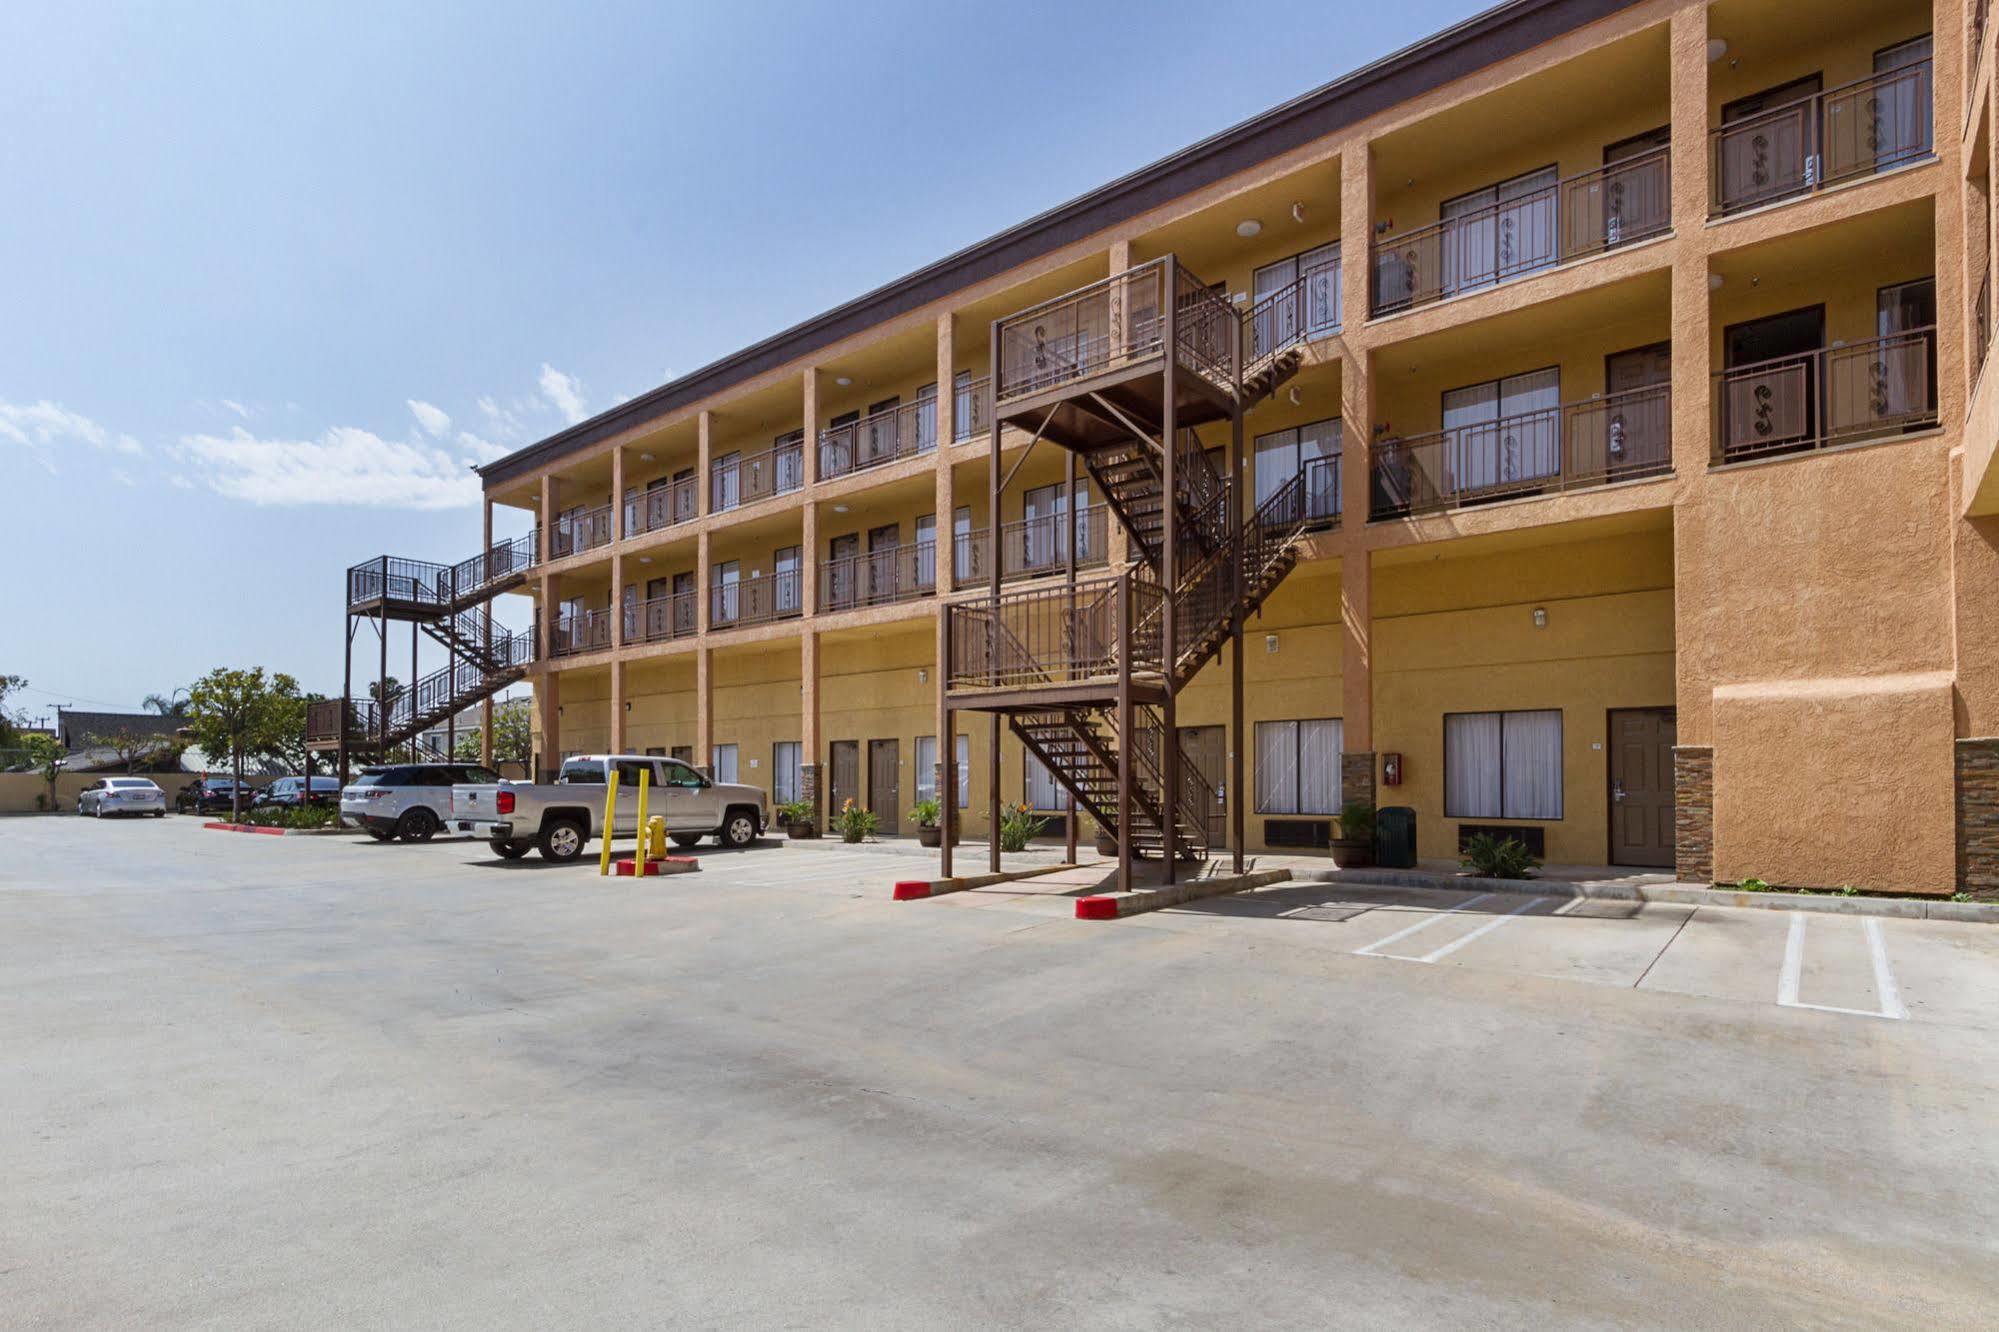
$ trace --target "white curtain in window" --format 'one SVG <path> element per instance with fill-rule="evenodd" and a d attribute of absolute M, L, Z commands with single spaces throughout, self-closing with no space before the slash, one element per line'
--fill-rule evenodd
<path fill-rule="evenodd" d="M 800 742 L 775 742 L 773 749 L 772 795 L 775 803 L 788 803 L 799 799 L 800 783 Z"/>
<path fill-rule="evenodd" d="M 1256 722 L 1255 729 L 1255 773 L 1257 812 L 1265 814 L 1294 814 L 1298 812 L 1298 724 L 1290 721 Z"/>
<path fill-rule="evenodd" d="M 1504 789 L 1503 817 L 1515 819 L 1560 819 L 1563 815 L 1562 751 L 1562 713 L 1558 710 L 1509 712 L 1503 717 Z"/>
<path fill-rule="evenodd" d="M 1340 418 L 1332 418 L 1298 427 L 1298 466 L 1305 479 L 1304 484 L 1307 518 L 1324 518 L 1338 515 L 1341 509 L 1338 470 L 1338 460 L 1343 450 L 1343 426 Z"/>
<path fill-rule="evenodd" d="M 1288 429 L 1257 436 L 1254 441 L 1254 475 L 1256 504 L 1259 508 L 1299 471 L 1299 429 Z"/>
<path fill-rule="evenodd" d="M 1334 242 L 1306 253 L 1299 260 L 1300 275 L 1305 279 L 1304 324 L 1308 336 L 1317 337 L 1339 330 L 1342 320 L 1340 281 L 1340 243 Z"/>
<path fill-rule="evenodd" d="M 1501 815 L 1501 772 L 1502 722 L 1499 713 L 1460 713 L 1445 716 L 1445 815 L 1454 818 L 1489 818 Z"/>
<path fill-rule="evenodd" d="M 1032 810 L 1045 812 L 1065 810 L 1066 806 L 1066 794 L 1047 767 L 1032 753 L 1024 755 L 1026 772 L 1026 802 Z"/>
<path fill-rule="evenodd" d="M 717 745 L 713 748 L 713 779 L 717 782 L 725 782 L 732 783 L 738 781 L 738 746 L 734 743 Z"/>
<path fill-rule="evenodd" d="M 933 736 L 917 736 L 915 744 L 915 756 L 916 772 L 915 777 L 916 797 L 918 801 L 938 798 L 937 763 L 937 738 Z"/>
<path fill-rule="evenodd" d="M 968 736 L 961 734 L 955 737 L 957 780 L 956 784 L 959 808 L 969 808 L 971 787 L 970 778 L 970 752 Z"/>
<path fill-rule="evenodd" d="M 1308 814 L 1337 814 L 1340 804 L 1340 758 L 1343 739 L 1343 722 L 1339 719 L 1317 719 L 1298 722 L 1299 747 L 1297 812 Z"/>

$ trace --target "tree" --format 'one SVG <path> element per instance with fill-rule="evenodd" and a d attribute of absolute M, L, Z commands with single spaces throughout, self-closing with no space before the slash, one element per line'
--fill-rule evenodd
<path fill-rule="evenodd" d="M 127 726 L 121 726 L 107 733 L 92 733 L 85 738 L 92 747 L 109 749 L 128 773 L 135 771 L 142 760 L 160 761 L 171 755 L 176 755 L 186 744 L 174 735 L 139 731 Z"/>
<path fill-rule="evenodd" d="M 7 710 L 6 703 L 9 694 L 27 687 L 27 680 L 20 676 L 0 674 L 0 749 L 13 748 L 21 744 L 18 731 L 19 721 Z"/>
<path fill-rule="evenodd" d="M 492 761 L 496 763 L 511 762 L 527 763 L 531 752 L 531 710 L 526 699 L 515 699 L 496 703 L 493 715 Z M 461 735 L 454 757 L 462 761 L 475 762 L 481 759 L 480 735 L 476 729 Z"/>
<path fill-rule="evenodd" d="M 51 811 L 57 808 L 56 781 L 63 765 L 65 751 L 60 741 L 53 735 L 36 732 L 23 736 L 23 745 L 33 766 L 48 785 L 48 804 Z"/>
<path fill-rule="evenodd" d="M 271 753 L 286 743 L 288 727 L 295 735 L 302 724 L 302 702 L 296 679 L 280 672 L 267 678 L 262 667 L 249 669 L 217 668 L 198 680 L 189 691 L 189 722 L 198 743 L 211 755 L 229 754 L 235 786 L 232 798 L 232 818 L 240 817 L 244 757 Z"/>
<path fill-rule="evenodd" d="M 186 717 L 188 708 L 188 700 L 177 697 L 183 690 L 176 689 L 171 695 L 149 694 L 142 701 L 142 706 L 163 717 Z"/>

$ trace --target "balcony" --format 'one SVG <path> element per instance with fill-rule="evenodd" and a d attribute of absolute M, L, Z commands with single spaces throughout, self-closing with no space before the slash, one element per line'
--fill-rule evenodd
<path fill-rule="evenodd" d="M 1935 326 L 1726 369 L 1714 376 L 1715 429 L 1713 459 L 1717 464 L 1823 448 L 1934 426 L 1938 423 Z"/>
<path fill-rule="evenodd" d="M 454 565 L 384 556 L 350 567 L 347 574 L 349 608 L 384 600 L 424 611 L 444 612 L 455 606 L 502 591 L 519 582 L 538 560 L 538 537 L 533 529 L 523 536 L 494 543 L 487 551 Z"/>
<path fill-rule="evenodd" d="M 1049 576 L 1065 572 L 1068 566 L 1067 534 L 1075 533 L 1076 563 L 1079 570 L 1098 570 L 1108 566 L 1108 506 L 1096 504 L 1080 508 L 1073 528 L 1060 513 L 1001 524 L 999 540 L 1002 581 Z M 954 583 L 961 588 L 989 581 L 988 529 L 959 534 L 954 541 Z"/>
<path fill-rule="evenodd" d="M 1133 673 L 1161 674 L 1164 664 L 1161 629 L 1164 594 L 1159 585 L 1129 572 L 1067 586 L 1015 590 L 997 600 L 948 603 L 946 607 L 947 686 L 952 692 L 1079 685 L 1115 677 L 1125 662 Z"/>
<path fill-rule="evenodd" d="M 640 601 L 628 609 L 624 635 L 627 642 L 660 642 L 693 636 L 698 630 L 698 608 L 694 592 L 689 590 Z"/>
<path fill-rule="evenodd" d="M 1373 244 L 1370 312 L 1376 316 L 1398 312 L 1521 278 L 1551 267 L 1625 246 L 1667 232 L 1671 227 L 1670 148 L 1660 148 Z"/>
<path fill-rule="evenodd" d="M 550 556 L 553 560 L 607 546 L 612 538 L 612 505 L 607 503 L 593 508 L 575 510 L 558 515 L 551 532 Z"/>
<path fill-rule="evenodd" d="M 662 530 L 691 521 L 699 515 L 698 479 L 688 476 L 646 490 L 638 497 L 625 503 L 625 533 L 627 537 Z"/>
<path fill-rule="evenodd" d="M 607 607 L 566 612 L 559 615 L 551 627 L 550 657 L 560 657 L 610 649 L 613 611 Z"/>
<path fill-rule="evenodd" d="M 987 432 L 991 422 L 992 400 L 990 376 L 981 376 L 957 389 L 954 406 L 954 443 L 963 443 Z"/>
<path fill-rule="evenodd" d="M 798 570 L 781 570 L 764 577 L 711 586 L 709 626 L 711 631 L 758 625 L 799 617 L 802 613 L 801 582 Z"/>
<path fill-rule="evenodd" d="M 1828 91 L 1808 96 L 1723 126 L 1710 133 L 1711 215 L 1719 217 L 1820 190 L 1925 158 L 1933 151 L 1933 63 L 1926 59 Z"/>
<path fill-rule="evenodd" d="M 1379 520 L 1461 508 L 1489 502 L 1666 474 L 1671 470 L 1671 412 L 1669 387 L 1657 385 L 1404 439 L 1383 441 L 1373 452 L 1370 517 Z"/>
<path fill-rule="evenodd" d="M 1251 366 L 1300 342 L 1335 335 L 1342 329 L 1341 262 L 1336 258 L 1301 271 L 1295 279 L 1259 299 L 1243 316 L 1244 355 Z"/>
<path fill-rule="evenodd" d="M 1193 274 L 1166 258 L 1154 260 L 1015 314 L 998 323 L 999 375 L 994 397 L 995 409 L 1004 416 L 1008 408 L 1081 382 L 1145 368 L 1164 354 L 1166 288 L 1170 273 L 1176 302 L 1176 362 L 1228 398 L 1234 395 L 1239 322 L 1235 308 Z"/>
<path fill-rule="evenodd" d="M 731 454 L 711 462 L 711 511 L 718 513 L 803 489 L 803 440 L 793 438 L 775 444 L 770 448 L 748 456 Z"/>
<path fill-rule="evenodd" d="M 819 437 L 819 478 L 824 481 L 930 452 L 936 445 L 936 398 L 926 396 L 915 401 L 882 410 L 849 423 L 822 430 Z"/>
<path fill-rule="evenodd" d="M 935 543 L 923 541 L 821 562 L 817 609 L 823 612 L 844 611 L 866 606 L 906 602 L 934 594 L 936 586 Z"/>

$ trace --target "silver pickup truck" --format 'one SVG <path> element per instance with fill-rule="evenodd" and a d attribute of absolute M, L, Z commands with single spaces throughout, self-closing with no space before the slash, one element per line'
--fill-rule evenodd
<path fill-rule="evenodd" d="M 457 829 L 486 836 L 497 856 L 517 860 L 537 846 L 545 859 L 564 863 L 579 858 L 592 837 L 606 836 L 603 821 L 608 770 L 615 765 L 620 783 L 610 836 L 635 836 L 638 829 L 638 788 L 641 769 L 649 772 L 648 817 L 662 817 L 672 841 L 685 848 L 712 834 L 726 847 L 740 848 L 751 844 L 770 822 L 769 797 L 753 786 L 712 782 L 693 767 L 674 759 L 640 755 L 589 755 L 565 759 L 553 785 L 509 780 L 452 786 L 451 819 Z"/>

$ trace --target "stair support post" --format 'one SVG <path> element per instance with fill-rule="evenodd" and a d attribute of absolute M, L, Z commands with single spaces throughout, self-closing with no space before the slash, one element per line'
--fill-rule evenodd
<path fill-rule="evenodd" d="M 1136 887 L 1132 875 L 1132 729 L 1133 715 L 1130 663 L 1133 636 L 1132 575 L 1128 569 L 1122 577 L 1118 592 L 1118 640 L 1119 670 L 1117 688 L 1117 716 L 1118 742 L 1121 748 L 1117 765 L 1117 835 L 1120 886 L 1127 891 Z"/>
<path fill-rule="evenodd" d="M 988 504 L 987 529 L 989 598 L 990 609 L 988 663 L 996 663 L 1000 624 L 1001 565 L 1000 558 L 1001 437 L 1002 431 L 997 405 L 1001 387 L 1001 355 L 1000 320 L 992 320 L 989 330 L 989 382 L 996 407 L 989 415 Z M 1001 870 L 1000 829 L 1000 769 L 1001 713 L 990 713 L 988 768 L 988 813 L 989 869 L 996 874 Z"/>
<path fill-rule="evenodd" d="M 1065 610 L 1070 642 L 1074 644 L 1076 637 L 1077 525 L 1076 499 L 1076 456 L 1073 450 L 1064 449 L 1064 539 L 1067 591 Z M 1066 861 L 1074 865 L 1077 859 L 1078 835 L 1077 825 L 1078 807 L 1074 793 L 1065 781 L 1066 803 Z"/>
<path fill-rule="evenodd" d="M 1231 646 L 1231 748 L 1228 808 L 1233 873 L 1243 874 L 1246 823 L 1244 786 L 1246 742 L 1244 732 L 1245 663 L 1244 644 L 1245 618 L 1243 603 L 1246 587 L 1245 552 L 1240 496 L 1244 426 L 1242 399 L 1239 391 L 1231 416 L 1232 495 L 1236 497 L 1230 516 L 1234 589 Z M 1242 360 L 1238 346 L 1238 368 Z"/>
<path fill-rule="evenodd" d="M 1164 351 L 1162 369 L 1161 436 L 1163 469 L 1161 579 L 1164 590 L 1162 617 L 1162 673 L 1163 685 L 1160 813 L 1165 883 L 1169 886 L 1175 882 L 1177 853 L 1176 822 L 1179 770 L 1179 748 L 1177 740 L 1177 602 L 1179 559 L 1176 422 L 1179 260 L 1169 255 L 1163 271 Z"/>

